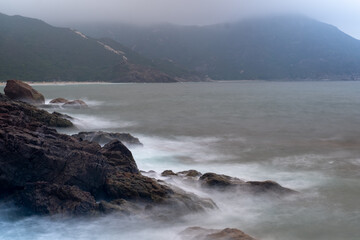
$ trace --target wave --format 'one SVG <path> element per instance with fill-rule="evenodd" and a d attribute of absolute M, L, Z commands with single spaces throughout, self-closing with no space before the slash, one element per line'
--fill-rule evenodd
<path fill-rule="evenodd" d="M 136 135 L 145 146 L 142 148 L 137 148 L 132 150 L 135 158 L 143 170 L 149 170 L 169 168 L 171 169 L 180 170 L 189 166 L 208 162 L 216 161 L 220 158 L 224 160 L 234 158 L 235 156 L 219 152 L 216 148 L 218 144 L 222 141 L 222 138 L 216 137 L 195 137 L 181 136 L 170 138 L 153 137 L 141 135 Z"/>
<path fill-rule="evenodd" d="M 93 115 L 81 114 L 71 114 L 74 119 L 72 121 L 76 127 L 80 130 L 86 130 L 84 131 L 92 130 L 90 131 L 97 130 L 102 130 L 120 128 L 124 128 L 137 125 L 136 124 L 136 122 L 130 121 L 124 121 L 106 118 L 94 116 Z"/>

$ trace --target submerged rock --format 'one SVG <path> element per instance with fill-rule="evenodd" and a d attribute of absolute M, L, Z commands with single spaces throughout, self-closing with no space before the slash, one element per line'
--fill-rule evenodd
<path fill-rule="evenodd" d="M 97 143 L 82 141 L 77 138 L 58 133 L 55 129 L 50 129 L 42 118 L 34 118 L 31 113 L 41 111 L 35 108 L 29 111 L 29 105 L 11 101 L 4 97 L 0 96 L 0 198 L 15 202 L 18 206 L 26 209 L 36 214 L 89 214 L 107 212 L 111 209 L 124 208 L 123 201 L 127 201 L 137 205 L 145 211 L 144 205 L 164 208 L 166 212 L 176 215 L 180 215 L 213 207 L 209 202 L 194 195 L 178 191 L 162 184 L 151 178 L 141 175 L 130 151 L 119 140 L 114 140 L 102 147 Z M 111 204 L 111 208 L 106 203 Z"/>
<path fill-rule="evenodd" d="M 96 131 L 98 132 L 81 132 L 77 134 L 71 135 L 74 137 L 83 140 L 91 141 L 92 142 L 96 142 L 100 144 L 106 144 L 111 141 L 114 140 L 118 140 L 122 142 L 127 145 L 140 146 L 142 146 L 142 144 L 139 140 L 139 139 L 135 137 L 128 133 L 111 133 L 100 131 Z"/>
<path fill-rule="evenodd" d="M 88 108 L 88 105 L 82 100 L 74 100 L 72 101 L 68 101 L 63 104 L 62 107 L 68 108 L 72 108 L 79 109 Z"/>
<path fill-rule="evenodd" d="M 245 190 L 249 191 L 255 194 L 263 194 L 272 193 L 280 195 L 292 194 L 297 193 L 297 192 L 291 189 L 283 187 L 279 184 L 278 183 L 273 181 L 268 180 L 266 181 L 249 181 L 243 186 Z"/>
<path fill-rule="evenodd" d="M 209 229 L 198 227 L 190 227 L 181 232 L 180 235 L 183 240 L 256 240 L 256 239 L 235 228 L 227 228 L 222 230 L 216 229 Z"/>
<path fill-rule="evenodd" d="M 43 104 L 45 103 L 45 99 L 43 95 L 34 89 L 29 85 L 19 80 L 8 80 L 6 85 L 4 89 L 5 95 L 9 97 L 10 99 L 14 100 L 18 100 L 32 104 Z"/>
<path fill-rule="evenodd" d="M 256 195 L 265 194 L 272 196 L 279 196 L 297 193 L 297 192 L 291 189 L 283 187 L 279 184 L 273 181 L 245 181 L 238 178 L 233 177 L 225 175 L 213 173 L 208 173 L 202 174 L 195 170 L 191 170 L 174 173 L 172 170 L 165 170 L 161 175 L 165 177 L 176 178 L 181 178 L 185 181 L 189 183 L 199 183 L 205 189 L 217 190 L 218 191 L 237 190 L 242 191 Z"/>
<path fill-rule="evenodd" d="M 52 104 L 66 103 L 70 101 L 64 98 L 56 98 L 52 100 L 49 102 Z"/>
<path fill-rule="evenodd" d="M 240 190 L 255 194 L 267 194 L 280 195 L 293 194 L 298 192 L 291 189 L 283 187 L 279 184 L 273 181 L 244 181 L 237 178 L 232 177 L 225 175 L 221 175 L 213 173 L 204 173 L 199 179 L 199 180 L 203 186 L 219 190 L 225 190 L 231 188 L 236 188 Z"/>

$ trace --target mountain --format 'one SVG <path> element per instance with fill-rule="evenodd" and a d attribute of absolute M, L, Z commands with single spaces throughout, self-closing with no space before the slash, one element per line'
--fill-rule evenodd
<path fill-rule="evenodd" d="M 124 82 L 177 82 L 181 77 L 192 76 L 187 70 L 180 68 L 169 62 L 165 64 L 161 61 L 153 61 L 141 56 L 137 53 L 126 47 L 109 39 L 103 39 L 99 40 L 87 36 L 78 31 L 67 28 L 60 28 L 51 26 L 40 20 L 16 16 L 10 16 L 0 13 L 0 81 L 14 78 L 29 81 L 101 81 Z"/>
<path fill-rule="evenodd" d="M 174 62 L 185 67 L 190 70 L 209 75 L 213 79 L 231 80 L 238 79 L 360 79 L 360 41 L 353 38 L 333 26 L 302 16 L 278 16 L 264 18 L 243 20 L 238 22 L 205 26 L 179 26 L 168 24 L 155 25 L 146 27 L 122 24 L 107 24 L 77 25 L 81 30 L 95 37 L 110 37 L 145 56 L 154 59 L 161 59 Z"/>

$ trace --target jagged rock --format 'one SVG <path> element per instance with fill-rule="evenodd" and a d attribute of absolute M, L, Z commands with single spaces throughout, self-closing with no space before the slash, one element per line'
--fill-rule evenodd
<path fill-rule="evenodd" d="M 166 170 L 162 172 L 161 175 L 161 176 L 165 176 L 163 177 L 168 176 L 174 176 L 178 175 L 176 174 L 171 170 Z"/>
<path fill-rule="evenodd" d="M 119 140 L 114 140 L 102 147 L 96 143 L 81 140 L 64 134 L 60 134 L 54 129 L 47 127 L 41 118 L 36 118 L 29 116 L 28 105 L 23 103 L 13 102 L 0 95 L 0 198 L 14 201 L 17 205 L 37 214 L 89 214 L 109 211 L 110 207 L 104 203 L 98 204 L 101 200 L 124 209 L 123 200 L 136 204 L 147 204 L 155 207 L 160 205 L 166 209 L 170 209 L 168 213 L 179 215 L 210 207 L 209 202 L 198 197 L 184 192 L 175 191 L 153 179 L 141 175 L 130 151 Z M 118 209 L 112 205 L 111 209 Z M 174 209 L 178 210 L 175 214 Z"/>
<path fill-rule="evenodd" d="M 81 215 L 95 213 L 98 209 L 98 207 L 93 196 L 88 192 L 83 191 L 75 186 L 52 184 L 45 182 L 36 182 L 32 183 L 26 184 L 23 190 L 16 193 L 16 199 L 17 203 L 33 212 L 43 215 L 66 214 Z"/>
<path fill-rule="evenodd" d="M 233 228 L 227 228 L 222 230 L 216 229 L 209 229 L 198 227 L 190 227 L 181 232 L 180 235 L 183 240 L 257 240 L 252 237 L 237 229 Z"/>
<path fill-rule="evenodd" d="M 79 109 L 88 108 L 88 106 L 84 101 L 80 100 L 72 100 L 74 101 L 69 101 L 63 104 L 62 107 L 68 108 L 72 108 Z"/>
<path fill-rule="evenodd" d="M 112 166 L 113 166 L 118 169 L 125 172 L 135 173 L 139 173 L 135 160 L 133 158 L 132 154 L 129 149 L 120 142 L 121 141 L 116 140 L 112 140 L 111 142 L 107 144 L 101 149 L 101 153 L 106 157 L 107 157 L 107 162 Z"/>
<path fill-rule="evenodd" d="M 45 103 L 45 99 L 43 95 L 34 89 L 29 85 L 19 80 L 8 80 L 6 85 L 4 89 L 5 95 L 9 97 L 10 99 L 14 100 L 18 100 L 32 104 L 43 104 Z"/>
<path fill-rule="evenodd" d="M 66 103 L 70 101 L 64 98 L 56 98 L 52 100 L 49 102 L 53 104 Z"/>
<path fill-rule="evenodd" d="M 71 120 L 70 122 L 71 117 L 55 112 L 51 114 L 44 110 L 39 109 L 34 106 L 22 102 L 14 101 L 10 100 L 9 98 L 2 94 L 0 94 L 0 113 L 6 113 L 12 115 L 16 115 L 20 118 L 24 118 L 24 120 L 31 122 L 41 122 L 46 125 L 50 127 L 73 127 Z"/>
<path fill-rule="evenodd" d="M 98 132 L 81 132 L 77 134 L 72 135 L 72 136 L 82 140 L 88 140 L 86 141 L 96 142 L 100 144 L 106 144 L 111 141 L 115 139 L 116 139 L 127 145 L 132 146 L 142 146 L 142 144 L 139 140 L 138 138 L 132 136 L 131 134 L 127 133 L 111 133 L 100 131 L 96 131 Z"/>

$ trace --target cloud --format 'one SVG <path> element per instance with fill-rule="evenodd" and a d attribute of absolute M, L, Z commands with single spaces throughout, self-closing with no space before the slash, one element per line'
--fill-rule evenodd
<path fill-rule="evenodd" d="M 140 23 L 167 22 L 179 24 L 197 24 L 202 25 L 230 21 L 257 16 L 281 13 L 301 13 L 352 31 L 358 31 L 360 37 L 360 30 L 357 30 L 360 23 L 360 1 L 356 0 L 314 0 L 316 1 L 305 0 L 197 0 L 86 0 L 2 0 L 0 4 L 0 9 L 8 14 L 17 14 L 39 18 L 54 24 L 60 24 L 74 22 L 122 21 Z"/>

